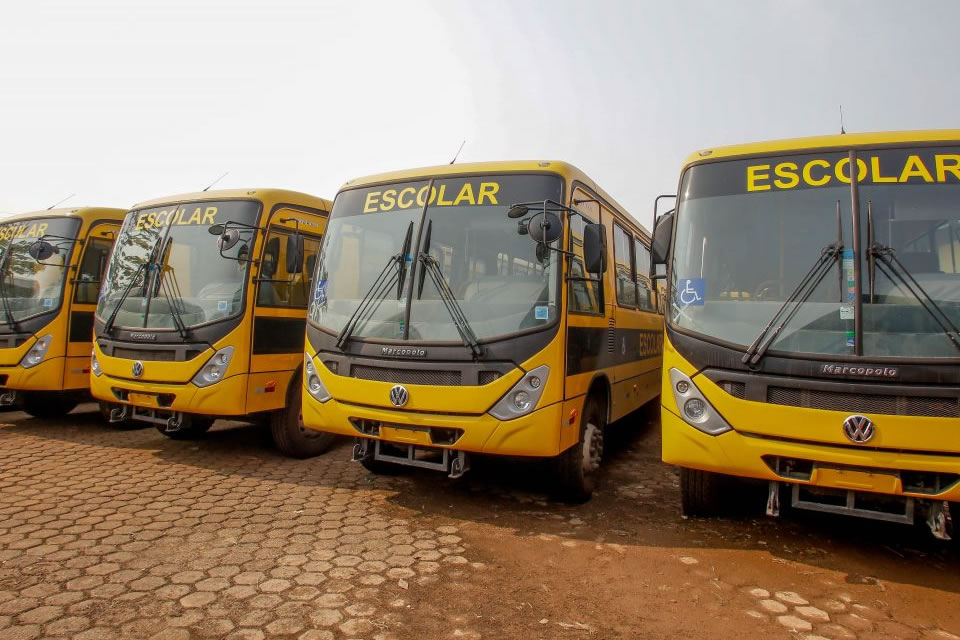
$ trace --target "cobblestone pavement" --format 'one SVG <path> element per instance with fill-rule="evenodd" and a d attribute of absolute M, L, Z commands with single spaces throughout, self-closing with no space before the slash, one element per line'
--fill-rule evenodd
<path fill-rule="evenodd" d="M 350 461 L 346 445 L 306 462 L 284 458 L 271 451 L 266 434 L 251 425 L 220 424 L 199 442 L 173 442 L 149 428 L 117 431 L 101 423 L 97 413 L 80 411 L 60 421 L 33 420 L 20 413 L 0 414 L 0 638 L 267 638 L 546 638 L 749 637 L 833 639 L 916 638 L 955 640 L 960 629 L 960 565 L 955 551 L 929 540 L 921 530 L 800 514 L 773 521 L 751 513 L 737 519 L 686 521 L 677 516 L 677 472 L 659 463 L 657 429 L 629 423 L 612 439 L 600 494 L 584 506 L 551 502 L 549 478 L 540 464 L 478 460 L 466 482 L 453 483 L 434 473 L 417 471 L 374 477 Z"/>

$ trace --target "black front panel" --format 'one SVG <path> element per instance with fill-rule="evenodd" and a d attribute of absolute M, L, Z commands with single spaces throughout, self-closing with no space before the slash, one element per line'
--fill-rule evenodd
<path fill-rule="evenodd" d="M 91 342 L 93 338 L 94 311 L 72 311 L 70 317 L 69 342 Z"/>
<path fill-rule="evenodd" d="M 866 357 L 854 362 L 846 359 L 823 356 L 812 358 L 789 358 L 768 354 L 752 369 L 741 362 L 745 351 L 681 333 L 668 326 L 669 339 L 679 354 L 699 371 L 710 368 L 723 369 L 749 374 L 798 377 L 819 380 L 845 380 L 851 382 L 867 382 L 876 381 L 877 377 L 867 378 L 862 374 L 868 370 L 895 369 L 896 374 L 883 379 L 885 383 L 929 385 L 947 385 L 960 386 L 960 367 L 954 364 L 929 364 L 909 363 L 887 358 L 880 358 L 870 363 Z M 838 365 L 851 365 L 847 368 L 855 371 L 851 374 L 843 374 L 843 367 Z"/>
<path fill-rule="evenodd" d="M 256 355 L 265 354 L 279 354 L 302 353 L 304 348 L 304 330 L 306 323 L 304 318 L 292 318 L 257 316 L 254 322 L 254 333 L 252 354 Z"/>
<path fill-rule="evenodd" d="M 659 330 L 616 328 L 612 327 L 569 327 L 567 343 L 567 375 L 574 375 L 598 370 L 612 366 L 626 364 L 649 358 L 658 357 L 662 354 L 663 344 L 663 332 Z"/>

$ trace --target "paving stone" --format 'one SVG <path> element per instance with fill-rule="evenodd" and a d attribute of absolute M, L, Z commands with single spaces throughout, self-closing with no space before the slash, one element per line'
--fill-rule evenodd
<path fill-rule="evenodd" d="M 812 630 L 812 624 L 809 622 L 795 616 L 787 615 L 777 617 L 777 621 L 783 626 L 793 631 L 808 631 Z"/>
<path fill-rule="evenodd" d="M 828 613 L 815 607 L 809 606 L 799 606 L 794 608 L 795 612 L 804 618 L 812 621 L 825 623 L 830 621 L 830 617 Z"/>
<path fill-rule="evenodd" d="M 790 605 L 800 606 L 809 604 L 809 602 L 798 594 L 794 592 L 784 591 L 779 591 L 775 593 L 775 597 L 779 600 Z"/>
<path fill-rule="evenodd" d="M 760 606 L 764 608 L 767 612 L 778 614 L 788 612 L 788 607 L 782 603 L 778 601 L 770 599 L 759 601 Z"/>

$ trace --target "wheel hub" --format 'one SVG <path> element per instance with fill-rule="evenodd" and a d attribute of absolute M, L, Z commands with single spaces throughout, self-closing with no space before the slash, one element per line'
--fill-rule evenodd
<path fill-rule="evenodd" d="M 603 452 L 603 433 L 601 429 L 592 423 L 587 423 L 584 434 L 582 467 L 585 474 L 593 473 L 599 468 Z"/>

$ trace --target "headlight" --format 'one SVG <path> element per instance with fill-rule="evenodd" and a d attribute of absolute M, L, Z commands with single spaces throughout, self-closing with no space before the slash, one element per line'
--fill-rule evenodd
<path fill-rule="evenodd" d="M 527 414 L 536 408 L 541 396 L 549 373 L 549 368 L 546 364 L 527 372 L 488 412 L 499 420 L 511 420 Z"/>
<path fill-rule="evenodd" d="M 325 387 L 317 372 L 312 358 L 305 351 L 304 356 L 304 377 L 306 388 L 312 397 L 321 403 L 330 400 L 331 396 Z"/>
<path fill-rule="evenodd" d="M 671 368 L 670 377 L 674 396 L 682 418 L 690 425 L 710 435 L 718 435 L 733 429 L 706 399 L 691 379 L 676 368 Z"/>
<path fill-rule="evenodd" d="M 99 377 L 102 373 L 102 370 L 100 366 L 94 350 L 93 349 L 91 356 L 91 370 L 95 376 Z"/>
<path fill-rule="evenodd" d="M 233 354 L 234 350 L 233 346 L 227 346 L 217 351 L 203 366 L 193 379 L 192 383 L 199 387 L 205 387 L 220 381 L 224 376 Z"/>
<path fill-rule="evenodd" d="M 52 335 L 47 335 L 38 339 L 21 360 L 20 365 L 25 368 L 30 368 L 39 364 L 44 358 L 52 341 Z"/>

